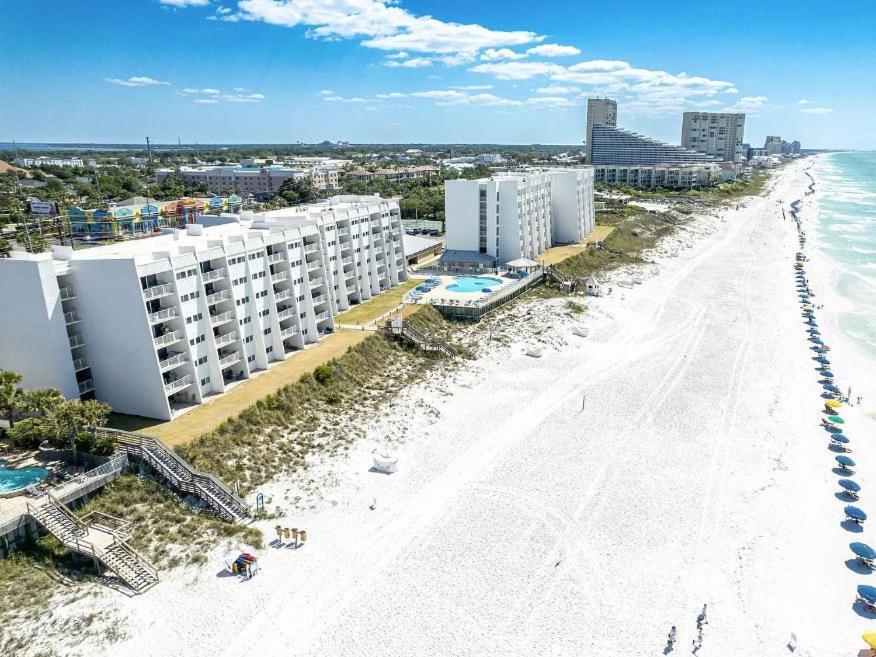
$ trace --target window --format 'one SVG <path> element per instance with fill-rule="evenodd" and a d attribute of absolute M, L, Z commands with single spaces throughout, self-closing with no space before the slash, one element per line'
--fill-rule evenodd
<path fill-rule="evenodd" d="M 205 355 L 197 360 L 197 365 L 202 365 L 206 363 L 207 362 L 207 358 Z"/>
<path fill-rule="evenodd" d="M 248 356 L 247 363 L 251 363 L 255 361 L 255 355 Z"/>
<path fill-rule="evenodd" d="M 210 377 L 206 377 L 200 380 L 201 387 L 202 386 L 206 386 L 210 381 Z"/>
<path fill-rule="evenodd" d="M 253 336 L 247 336 L 244 341 L 246 343 L 251 343 L 253 340 Z"/>
<path fill-rule="evenodd" d="M 267 347 L 265 351 L 269 354 L 273 352 L 273 347 L 271 346 L 272 347 Z"/>
<path fill-rule="evenodd" d="M 239 320 L 240 327 L 241 326 L 245 326 L 243 325 L 247 324 L 251 323 L 251 317 L 246 317 L 246 318 Z"/>
<path fill-rule="evenodd" d="M 263 335 L 267 335 L 271 334 L 272 330 L 271 327 L 267 327 L 269 328 L 263 330 Z"/>

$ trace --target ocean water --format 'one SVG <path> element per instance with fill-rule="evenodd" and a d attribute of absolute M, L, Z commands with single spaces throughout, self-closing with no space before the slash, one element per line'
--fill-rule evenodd
<path fill-rule="evenodd" d="M 849 303 L 838 316 L 838 327 L 876 359 L 876 152 L 860 153 L 837 153 L 826 157 L 816 170 L 818 201 L 818 249 L 830 262 L 833 273 L 830 283 L 836 293 Z"/>

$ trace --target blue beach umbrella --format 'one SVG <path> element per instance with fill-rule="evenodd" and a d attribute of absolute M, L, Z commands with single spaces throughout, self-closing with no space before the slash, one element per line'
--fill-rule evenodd
<path fill-rule="evenodd" d="M 841 434 L 831 434 L 831 439 L 832 443 L 838 444 L 844 446 L 848 445 L 849 439 L 845 436 Z"/>
<path fill-rule="evenodd" d="M 846 492 L 855 493 L 860 492 L 861 488 L 857 483 L 850 479 L 839 479 L 838 483 Z"/>
<path fill-rule="evenodd" d="M 836 426 L 830 425 L 825 425 L 824 428 L 828 433 L 836 434 L 840 434 L 842 433 L 842 429 Z"/>
<path fill-rule="evenodd" d="M 808 340 L 816 344 L 823 344 L 822 340 L 819 338 L 815 337 L 812 337 L 808 338 Z"/>
<path fill-rule="evenodd" d="M 867 518 L 867 514 L 862 510 L 855 506 L 849 505 L 844 508 L 844 511 L 847 517 L 857 522 L 864 522 Z"/>
<path fill-rule="evenodd" d="M 855 463 L 853 459 L 846 455 L 839 455 L 835 457 L 835 459 L 839 465 L 845 469 L 849 469 L 855 467 Z"/>
<path fill-rule="evenodd" d="M 818 370 L 820 374 L 821 375 L 827 378 L 833 378 L 834 376 L 832 372 L 828 370 L 819 368 L 819 370 Z"/>
<path fill-rule="evenodd" d="M 834 393 L 839 393 L 840 391 L 838 388 L 831 383 L 827 383 L 822 386 L 828 391 Z"/>
<path fill-rule="evenodd" d="M 876 550 L 864 543 L 858 542 L 852 542 L 849 547 L 854 554 L 867 560 L 876 559 Z"/>

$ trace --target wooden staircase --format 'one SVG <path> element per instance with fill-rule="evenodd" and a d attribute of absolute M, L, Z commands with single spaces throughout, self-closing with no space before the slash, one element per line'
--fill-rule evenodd
<path fill-rule="evenodd" d="M 165 479 L 180 493 L 194 495 L 204 502 L 210 510 L 223 520 L 230 522 L 243 522 L 249 518 L 249 506 L 217 479 L 211 475 L 197 471 L 157 438 L 138 434 L 114 430 L 103 430 L 113 434 L 117 441 L 118 451 L 139 459 Z"/>
<path fill-rule="evenodd" d="M 406 339 L 423 351 L 432 352 L 438 352 L 445 356 L 452 358 L 457 357 L 457 352 L 449 345 L 441 339 L 429 337 L 420 331 L 412 327 L 407 323 L 400 319 L 396 319 L 395 322 L 391 322 L 385 325 L 383 329 L 386 333 Z"/>
<path fill-rule="evenodd" d="M 27 501 L 27 513 L 42 527 L 70 550 L 82 555 L 92 557 L 96 565 L 111 571 L 136 593 L 143 593 L 159 581 L 156 569 L 124 541 L 129 535 L 129 524 L 112 517 L 98 513 L 89 514 L 80 520 L 61 502 L 49 494 L 33 502 Z"/>

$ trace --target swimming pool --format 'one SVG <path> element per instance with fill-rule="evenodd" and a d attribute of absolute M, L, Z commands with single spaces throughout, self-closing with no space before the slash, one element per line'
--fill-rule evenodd
<path fill-rule="evenodd" d="M 39 482 L 46 478 L 49 473 L 47 469 L 40 467 L 29 467 L 14 469 L 7 469 L 3 461 L 0 461 L 0 496 L 13 492 Z"/>
<path fill-rule="evenodd" d="M 448 291 L 467 293 L 481 292 L 485 287 L 494 290 L 503 284 L 502 280 L 490 277 L 474 276 L 460 276 L 455 278 L 454 282 L 446 287 Z"/>

